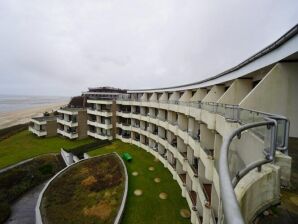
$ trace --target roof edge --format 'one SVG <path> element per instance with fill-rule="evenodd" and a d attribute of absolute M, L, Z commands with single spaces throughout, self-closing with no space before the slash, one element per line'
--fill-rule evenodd
<path fill-rule="evenodd" d="M 153 91 L 168 90 L 186 87 L 200 84 L 217 79 L 240 69 L 256 60 L 273 51 L 278 48 L 284 44 L 289 40 L 298 34 L 298 23 L 294 26 L 279 38 L 275 41 L 269 45 L 253 55 L 247 59 L 233 67 L 223 72 L 209 78 L 207 78 L 197 82 L 180 85 L 167 87 L 143 89 L 131 89 L 127 90 L 129 94 L 129 92 L 134 92 Z"/>

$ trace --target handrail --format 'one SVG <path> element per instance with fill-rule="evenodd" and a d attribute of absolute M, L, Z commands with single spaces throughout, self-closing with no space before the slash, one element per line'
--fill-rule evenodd
<path fill-rule="evenodd" d="M 276 135 L 277 121 L 269 119 L 271 120 L 257 122 L 253 123 L 244 125 L 239 128 L 235 130 L 223 140 L 219 161 L 219 170 L 220 188 L 221 192 L 224 192 L 221 197 L 222 201 L 224 216 L 225 220 L 230 224 L 240 224 L 245 223 L 241 213 L 240 209 L 234 190 L 234 185 L 239 181 L 239 177 L 243 176 L 253 169 L 262 165 L 263 164 L 268 163 L 272 161 L 274 157 L 275 146 L 276 140 Z M 266 157 L 266 161 L 264 160 L 251 164 L 243 170 L 238 173 L 236 179 L 232 182 L 229 169 L 228 160 L 229 147 L 234 137 L 236 136 L 240 137 L 242 132 L 246 130 L 261 126 L 271 126 L 273 129 L 273 134 L 271 140 L 270 150 L 269 151 L 270 155 Z"/>
<path fill-rule="evenodd" d="M 216 113 L 224 116 L 227 121 L 233 122 L 237 122 L 241 124 L 246 124 L 246 120 L 241 120 L 241 112 L 248 112 L 252 114 L 256 114 L 256 117 L 259 117 L 265 119 L 265 117 L 272 118 L 275 120 L 282 120 L 285 122 L 284 127 L 284 131 L 282 140 L 284 144 L 280 145 L 277 145 L 277 149 L 283 153 L 287 154 L 289 130 L 289 122 L 287 118 L 283 116 L 249 109 L 242 108 L 237 105 L 228 104 L 213 102 L 190 101 L 166 100 L 157 100 L 156 102 L 163 104 L 172 104 L 176 105 L 179 104 L 185 106 L 193 107 L 197 108 L 201 108 L 210 112 L 211 113 Z M 120 94 L 117 100 L 123 101 L 127 101 L 150 102 L 154 102 L 149 100 L 139 100 L 133 99 L 129 97 L 122 98 Z M 232 116 L 229 116 L 229 112 L 232 112 Z M 223 108 L 223 112 L 218 108 Z"/>

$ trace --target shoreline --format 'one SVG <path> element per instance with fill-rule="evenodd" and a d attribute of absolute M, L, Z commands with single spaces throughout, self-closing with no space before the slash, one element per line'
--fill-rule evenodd
<path fill-rule="evenodd" d="M 23 124 L 29 122 L 30 119 L 35 116 L 40 116 L 46 111 L 50 112 L 58 109 L 62 106 L 66 105 L 69 101 L 61 101 L 63 102 L 47 104 L 40 106 L 29 108 L 14 111 L 10 112 L 0 112 L 0 129 L 1 129 L 13 126 L 19 124 Z"/>

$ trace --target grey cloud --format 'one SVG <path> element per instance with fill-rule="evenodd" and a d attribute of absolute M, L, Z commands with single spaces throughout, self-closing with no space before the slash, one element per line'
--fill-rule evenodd
<path fill-rule="evenodd" d="M 53 95 L 69 95 L 78 94 L 89 86 L 96 86 L 107 85 L 125 88 L 142 88 L 159 87 L 193 82 L 216 74 L 240 62 L 272 42 L 298 22 L 298 2 L 294 0 L 277 1 L 271 0 L 244 0 L 206 1 L 190 0 L 186 1 L 170 0 L 158 0 L 146 1 L 135 0 L 127 1 L 115 0 L 111 1 L 105 0 L 62 0 L 45 1 L 29 0 L 2 0 L 0 4 L 0 93 L 34 94 Z"/>

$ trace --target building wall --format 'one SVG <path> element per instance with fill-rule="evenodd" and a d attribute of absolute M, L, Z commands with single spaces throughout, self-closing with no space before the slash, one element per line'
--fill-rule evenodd
<path fill-rule="evenodd" d="M 116 101 L 113 101 L 111 108 L 112 114 L 111 120 L 112 122 L 111 121 L 112 125 L 112 135 L 114 139 L 116 136 L 116 127 L 117 119 L 116 115 L 117 107 Z"/>
<path fill-rule="evenodd" d="M 57 121 L 55 120 L 50 120 L 52 121 L 47 121 L 46 128 L 47 133 L 47 137 L 49 137 L 56 136 L 57 134 L 57 126 L 58 128 Z"/>
<path fill-rule="evenodd" d="M 298 94 L 298 78 L 297 74 L 298 68 L 298 63 L 279 63 L 274 66 L 266 76 L 261 81 L 240 103 L 240 107 L 261 111 L 265 111 L 269 113 L 279 114 L 287 117 L 290 121 L 290 137 L 298 137 L 298 102 L 297 98 Z"/>
<path fill-rule="evenodd" d="M 78 114 L 77 121 L 78 119 L 78 138 L 81 139 L 86 138 L 87 136 L 88 125 L 87 124 L 87 111 L 85 110 L 81 110 L 83 111 L 79 111 Z"/>

